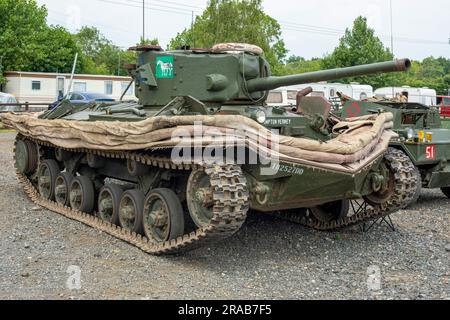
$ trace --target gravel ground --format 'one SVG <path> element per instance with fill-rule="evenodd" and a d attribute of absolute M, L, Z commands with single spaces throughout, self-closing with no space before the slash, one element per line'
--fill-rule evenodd
<path fill-rule="evenodd" d="M 234 238 L 210 248 L 204 248 L 181 256 L 165 257 L 150 256 L 131 246 L 76 222 L 68 220 L 52 212 L 40 209 L 31 203 L 19 187 L 15 177 L 11 159 L 14 133 L 0 134 L 0 267 L 0 299 L 300 299 L 450 299 L 449 272 L 450 239 L 449 228 L 450 201 L 437 190 L 423 192 L 418 204 L 392 217 L 399 231 L 393 232 L 384 226 L 378 226 L 369 233 L 363 233 L 357 228 L 338 233 L 324 233 L 311 230 L 266 216 L 251 215 L 244 227 Z M 81 290 L 69 290 L 66 286 L 69 266 L 78 266 L 81 271 Z M 368 267 L 381 271 L 381 288 L 368 289 Z"/>

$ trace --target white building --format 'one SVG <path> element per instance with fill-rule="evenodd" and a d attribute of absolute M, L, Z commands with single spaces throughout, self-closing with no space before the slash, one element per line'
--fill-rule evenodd
<path fill-rule="evenodd" d="M 427 88 L 415 88 L 407 86 L 402 87 L 389 87 L 377 89 L 375 92 L 375 96 L 383 98 L 387 98 L 390 99 L 400 95 L 408 96 L 408 102 L 414 103 L 418 103 L 430 106 L 434 106 L 437 105 L 437 94 L 436 90 Z"/>
<path fill-rule="evenodd" d="M 28 102 L 31 103 L 51 103 L 57 100 L 58 96 L 62 93 L 66 94 L 70 81 L 71 74 L 24 72 L 13 71 L 3 73 L 8 81 L 4 87 L 4 92 L 14 95 L 20 103 Z M 114 99 L 118 100 L 131 81 L 130 77 L 78 74 L 74 76 L 72 91 L 99 93 L 107 95 Z M 126 100 L 137 100 L 134 94 L 134 86 L 131 86 L 124 98 Z"/>
<path fill-rule="evenodd" d="M 330 83 L 322 82 L 324 83 L 316 83 L 285 87 L 271 91 L 267 102 L 269 106 L 285 105 L 287 106 L 292 105 L 296 105 L 296 98 L 298 91 L 310 87 L 314 90 L 310 95 L 321 96 L 328 100 L 339 97 L 337 95 L 338 91 L 357 100 L 364 100 L 373 97 L 373 88 L 369 85 L 352 84 Z"/>

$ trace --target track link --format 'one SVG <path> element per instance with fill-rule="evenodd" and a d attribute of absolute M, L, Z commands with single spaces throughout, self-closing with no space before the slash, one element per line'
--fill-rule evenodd
<path fill-rule="evenodd" d="M 282 219 L 311 228 L 322 231 L 329 231 L 338 230 L 380 219 L 408 206 L 413 200 L 419 181 L 417 180 L 416 169 L 410 159 L 401 151 L 393 148 L 389 148 L 385 157 L 394 173 L 395 181 L 394 193 L 387 202 L 376 206 L 371 206 L 366 202 L 361 203 L 356 205 L 355 214 L 334 221 L 328 222 L 319 221 L 310 214 L 308 216 L 304 215 L 300 215 L 294 210 L 278 213 L 275 215 Z"/>
<path fill-rule="evenodd" d="M 16 169 L 18 178 L 25 192 L 35 204 L 96 229 L 135 246 L 145 252 L 154 255 L 175 254 L 206 246 L 234 235 L 242 226 L 246 219 L 249 206 L 249 195 L 246 179 L 240 167 L 235 165 L 218 166 L 218 165 L 211 166 L 190 163 L 176 164 L 169 159 L 160 157 L 153 157 L 149 155 L 129 152 L 112 152 L 83 149 L 63 149 L 70 152 L 90 153 L 108 158 L 131 159 L 143 164 L 159 168 L 175 170 L 204 170 L 209 177 L 214 191 L 213 195 L 214 205 L 213 209 L 214 215 L 209 225 L 173 240 L 162 243 L 156 243 L 150 239 L 97 218 L 97 216 L 74 210 L 42 198 L 30 179 Z M 30 138 L 25 138 L 19 135 L 15 140 L 22 139 L 30 140 L 42 147 L 58 147 L 49 143 Z"/>

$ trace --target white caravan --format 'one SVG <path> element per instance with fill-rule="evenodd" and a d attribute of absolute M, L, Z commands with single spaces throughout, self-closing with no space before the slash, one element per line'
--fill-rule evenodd
<path fill-rule="evenodd" d="M 407 86 L 401 87 L 389 87 L 377 89 L 375 92 L 375 97 L 386 98 L 391 99 L 401 95 L 408 97 L 408 102 L 417 103 L 423 104 L 429 106 L 433 106 L 437 105 L 437 94 L 436 90 L 427 88 L 415 88 Z"/>
<path fill-rule="evenodd" d="M 321 96 L 328 100 L 335 98 L 337 98 L 337 92 L 340 92 L 357 100 L 364 100 L 373 97 L 373 88 L 369 85 L 351 84 L 329 83 L 311 83 L 313 84 L 308 84 L 293 86 L 279 88 L 270 92 L 267 102 L 269 106 L 296 106 L 296 97 L 298 92 L 306 88 L 311 87 L 314 91 L 309 95 L 314 96 Z"/>

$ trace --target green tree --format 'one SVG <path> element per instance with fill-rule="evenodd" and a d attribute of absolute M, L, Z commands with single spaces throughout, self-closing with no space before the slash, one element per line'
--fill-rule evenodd
<path fill-rule="evenodd" d="M 326 69 L 345 67 L 378 62 L 392 60 L 393 56 L 389 49 L 385 48 L 381 40 L 375 34 L 375 30 L 369 27 L 366 18 L 359 16 L 354 22 L 352 30 L 347 29 L 344 36 L 340 40 L 338 47 L 329 55 L 325 57 L 323 64 Z M 360 77 L 349 79 L 344 79 L 343 82 L 350 82 L 355 81 L 371 85 L 375 87 L 383 87 L 391 78 L 387 74 L 367 77 Z"/>
<path fill-rule="evenodd" d="M 299 74 L 303 73 L 319 71 L 323 69 L 323 60 L 318 58 L 314 58 L 310 60 L 307 60 L 302 57 L 295 56 L 291 56 L 286 60 L 286 64 L 282 66 L 280 70 L 280 74 L 284 75 Z"/>
<path fill-rule="evenodd" d="M 281 37 L 281 27 L 277 21 L 264 13 L 262 6 L 262 0 L 210 0 L 206 9 L 201 16 L 198 17 L 192 27 L 185 30 L 172 39 L 169 45 L 170 50 L 181 46 L 188 45 L 198 47 L 210 47 L 217 43 L 228 42 L 240 42 L 254 44 L 260 46 L 264 50 L 266 57 L 275 73 L 280 72 L 281 62 L 286 56 L 287 52 L 284 42 Z"/>
<path fill-rule="evenodd" d="M 47 14 L 47 9 L 43 6 L 38 6 L 35 0 L 0 0 L 0 14 L 2 18 L 0 22 L 0 59 L 2 62 L 2 71 L 12 70 L 46 72 L 70 72 L 75 54 L 79 51 L 71 34 L 64 28 L 57 26 L 47 26 L 46 20 Z M 0 83 L 5 83 L 5 79 L 0 74 Z M 83 64 L 79 64 L 78 70 L 81 70 Z"/>
<path fill-rule="evenodd" d="M 39 7 L 35 0 L 0 0 L 0 59 L 2 63 L 2 70 L 27 70 L 33 57 L 30 51 L 30 46 L 36 43 L 39 33 L 44 31 L 47 27 L 46 23 L 47 11 L 44 6 Z M 0 74 L 0 82 L 4 83 L 5 79 Z"/>
<path fill-rule="evenodd" d="M 447 95 L 450 84 L 449 79 L 450 81 L 449 69 L 450 59 L 429 57 L 420 62 L 413 61 L 413 67 L 409 73 L 399 75 L 394 79 L 397 85 L 406 85 L 414 87 L 426 87 L 434 89 L 441 95 Z"/>
<path fill-rule="evenodd" d="M 134 54 L 125 51 L 115 45 L 108 39 L 95 27 L 88 27 L 84 26 L 78 33 L 74 35 L 75 41 L 83 54 L 81 60 L 84 66 L 82 72 L 89 74 L 112 74 L 127 75 L 127 72 L 123 68 L 123 64 L 135 62 Z"/>
<path fill-rule="evenodd" d="M 77 52 L 80 54 L 80 50 L 77 46 L 73 37 L 65 28 L 58 26 L 52 26 L 46 28 L 36 36 L 36 42 L 30 44 L 28 49 L 30 55 L 29 62 L 25 69 L 29 71 L 44 72 L 49 72 L 70 73 L 72 68 L 74 58 Z M 76 72 L 80 72 L 83 67 L 82 60 L 79 61 L 82 62 L 77 64 Z"/>
<path fill-rule="evenodd" d="M 140 41 L 140 45 L 159 45 L 159 40 L 157 38 L 151 39 L 143 39 L 141 36 Z"/>

